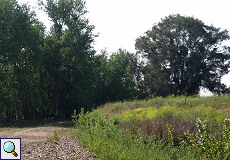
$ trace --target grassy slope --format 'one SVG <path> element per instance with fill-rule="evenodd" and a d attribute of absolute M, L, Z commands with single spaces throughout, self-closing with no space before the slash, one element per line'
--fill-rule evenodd
<path fill-rule="evenodd" d="M 182 97 L 184 96 L 178 97 L 169 97 L 165 98 L 159 97 L 147 100 L 132 101 L 128 102 L 123 102 L 109 103 L 96 109 L 90 113 L 92 116 L 99 113 L 103 115 L 109 119 L 117 119 L 121 121 L 128 121 L 134 117 L 139 120 L 159 118 L 162 118 L 164 115 L 171 114 L 176 117 L 186 121 L 189 120 L 193 120 L 198 117 L 202 118 L 215 116 L 218 121 L 222 121 L 222 119 L 230 115 L 230 95 L 223 95 L 225 96 L 202 97 Z"/>
<path fill-rule="evenodd" d="M 169 143 L 178 144 L 180 143 L 179 138 L 186 130 L 193 132 L 197 132 L 196 121 L 198 117 L 202 120 L 207 120 L 210 122 L 209 127 L 212 133 L 221 134 L 223 126 L 222 123 L 225 118 L 230 118 L 230 95 L 223 95 L 225 96 L 203 97 L 172 97 L 162 98 L 160 97 L 152 99 L 139 101 L 124 102 L 110 103 L 98 108 L 86 115 L 82 115 L 78 124 L 78 129 L 77 133 L 79 137 L 86 146 L 92 150 L 102 159 L 201 159 L 205 158 L 209 159 L 209 155 L 215 158 L 217 151 L 207 152 L 207 154 L 201 155 L 197 153 L 203 153 L 204 151 L 199 149 L 200 145 L 196 149 L 188 147 L 184 148 L 180 147 L 172 147 Z M 205 135 L 193 134 L 195 135 L 194 140 Z M 215 150 L 209 147 L 214 144 L 207 144 L 206 148 L 209 150 Z M 114 123 L 118 123 L 120 125 L 114 125 Z M 170 126 L 166 127 L 168 123 L 171 127 Z"/>

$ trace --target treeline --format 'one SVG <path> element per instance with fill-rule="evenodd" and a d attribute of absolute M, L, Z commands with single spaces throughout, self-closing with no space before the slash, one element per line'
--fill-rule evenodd
<path fill-rule="evenodd" d="M 109 56 L 106 51 L 101 51 L 101 54 L 96 54 L 93 47 L 94 39 L 98 36 L 93 34 L 94 26 L 83 16 L 87 13 L 84 0 L 53 0 L 39 1 L 41 7 L 46 12 L 53 23 L 49 33 L 45 33 L 45 26 L 36 18 L 36 14 L 26 5 L 19 5 L 16 0 L 0 0 L 0 7 L 0 119 L 5 120 L 18 120 L 23 119 L 27 120 L 53 117 L 58 118 L 69 118 L 74 109 L 78 111 L 83 107 L 89 110 L 99 105 L 109 102 L 136 99 L 141 99 L 156 96 L 179 95 L 183 94 L 187 95 L 198 94 L 200 85 L 214 92 L 219 93 L 225 92 L 226 88 L 220 81 L 223 74 L 228 73 L 229 63 L 229 47 L 223 46 L 221 42 L 229 39 L 228 31 L 206 25 L 202 22 L 192 17 L 185 17 L 178 15 L 172 15 L 167 17 L 157 24 L 150 30 L 136 40 L 136 45 L 137 53 L 131 53 L 121 49 Z"/>

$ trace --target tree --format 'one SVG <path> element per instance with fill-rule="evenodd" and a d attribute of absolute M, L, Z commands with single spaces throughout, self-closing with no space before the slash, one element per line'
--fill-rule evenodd
<path fill-rule="evenodd" d="M 109 101 L 114 101 L 131 99 L 135 98 L 136 94 L 136 86 L 134 74 L 134 64 L 132 60 L 133 60 L 130 53 L 120 49 L 116 53 L 112 54 L 110 58 L 108 63 L 108 67 L 109 71 L 108 74 L 109 89 L 107 94 L 108 94 L 110 98 Z"/>
<path fill-rule="evenodd" d="M 101 54 L 95 55 L 94 60 L 95 75 L 96 75 L 95 83 L 95 87 L 96 89 L 94 95 L 94 100 L 95 106 L 98 106 L 107 102 L 110 98 L 109 99 L 107 92 L 108 94 L 108 89 L 109 83 L 108 79 L 109 75 L 108 62 L 109 61 L 108 56 L 105 50 L 104 50 L 100 52 L 102 53 Z"/>
<path fill-rule="evenodd" d="M 53 106 L 57 109 L 58 116 L 61 118 L 69 118 L 75 108 L 80 111 L 81 106 L 86 108 L 91 107 L 95 90 L 95 76 L 93 60 L 95 52 L 92 46 L 95 35 L 92 33 L 95 26 L 89 25 L 88 19 L 83 16 L 87 13 L 85 6 L 85 1 L 81 0 L 46 0 L 45 4 L 42 4 L 52 21 L 53 25 L 50 34 L 46 38 L 44 48 L 44 52 L 46 52 L 45 64 L 48 74 L 47 83 L 48 81 L 47 89 L 49 92 L 49 96 Z"/>
<path fill-rule="evenodd" d="M 198 94 L 200 86 L 207 88 L 211 91 L 218 93 L 223 91 L 227 87 L 220 83 L 223 75 L 228 73 L 228 69 L 230 65 L 229 56 L 229 47 L 222 45 L 222 42 L 229 39 L 228 30 L 222 30 L 213 26 L 206 25 L 201 21 L 192 17 L 186 17 L 179 15 L 171 15 L 161 20 L 163 21 L 154 25 L 151 30 L 148 30 L 145 35 L 138 38 L 135 45 L 138 52 L 146 57 L 146 64 L 142 70 L 144 77 L 142 84 L 146 87 L 145 91 L 152 95 L 160 95 L 164 96 L 169 94 L 178 95 L 185 94 L 187 95 Z"/>
<path fill-rule="evenodd" d="M 114 53 L 108 58 L 106 51 L 101 51 L 103 52 L 99 55 L 95 55 L 96 73 L 97 76 L 96 81 L 96 89 L 97 87 L 95 94 L 95 105 L 98 105 L 103 104 L 107 102 L 111 102 L 132 99 L 136 97 L 137 89 L 137 85 L 135 79 L 135 60 L 132 54 L 124 50 L 119 49 L 118 51 Z"/>
<path fill-rule="evenodd" d="M 0 91 L 0 107 L 1 111 L 0 118 L 12 120 L 11 119 L 17 120 L 18 119 L 30 119 L 34 118 L 39 115 L 42 111 L 44 106 L 43 92 L 41 83 L 40 78 L 41 69 L 40 62 L 41 56 L 39 47 L 43 37 L 43 27 L 36 19 L 34 13 L 30 11 L 29 7 L 25 5 L 19 5 L 16 0 L 1 0 L 0 3 L 0 72 L 1 76 L 0 83 L 1 86 Z"/>

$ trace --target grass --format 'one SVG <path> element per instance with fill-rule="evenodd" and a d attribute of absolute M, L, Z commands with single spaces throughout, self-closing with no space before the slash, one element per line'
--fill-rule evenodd
<path fill-rule="evenodd" d="M 229 114 L 230 109 L 228 108 L 223 109 L 223 108 L 216 109 L 212 107 L 209 106 L 199 105 L 195 107 L 182 107 L 170 106 L 166 105 L 168 106 L 163 106 L 160 108 L 153 107 L 137 108 L 130 110 L 124 111 L 124 112 L 110 117 L 109 119 L 118 119 L 122 122 L 129 121 L 135 118 L 137 120 L 141 121 L 141 120 L 162 119 L 169 117 L 173 117 L 182 121 L 188 122 L 195 121 L 198 116 L 202 119 L 207 118 L 213 118 L 218 122 L 222 122 L 224 118 L 226 118 Z"/>
<path fill-rule="evenodd" d="M 230 95 L 226 95 L 222 96 L 202 97 L 199 96 L 189 97 L 182 96 L 178 97 L 168 97 L 166 98 L 158 97 L 151 99 L 145 100 L 141 100 L 129 101 L 112 103 L 108 103 L 102 106 L 95 110 L 91 113 L 89 114 L 95 114 L 102 113 L 104 116 L 109 117 L 121 114 L 125 111 L 134 110 L 132 109 L 138 108 L 142 108 L 151 107 L 160 108 L 164 106 L 173 106 L 183 108 L 181 107 L 186 107 L 191 108 L 196 107 L 200 105 L 202 105 L 206 107 L 208 106 L 215 109 L 221 109 L 228 108 L 228 112 L 229 114 Z"/>
<path fill-rule="evenodd" d="M 59 139 L 58 132 L 55 130 L 53 134 L 53 137 L 55 141 L 58 141 Z"/>
<path fill-rule="evenodd" d="M 172 97 L 162 98 L 160 97 L 152 99 L 139 101 L 124 102 L 110 103 L 100 107 L 89 113 L 85 114 L 83 112 L 79 115 L 72 116 L 76 122 L 76 133 L 78 137 L 84 145 L 95 153 L 101 159 L 138 159 L 142 160 L 155 159 L 230 159 L 230 119 L 228 119 L 230 114 L 230 99 L 229 95 L 205 97 Z"/>

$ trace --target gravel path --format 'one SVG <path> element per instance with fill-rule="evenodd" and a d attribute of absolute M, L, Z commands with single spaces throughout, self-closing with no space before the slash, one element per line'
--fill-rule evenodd
<path fill-rule="evenodd" d="M 0 137 L 11 138 L 22 138 L 22 156 L 23 160 L 79 160 L 97 160 L 96 156 L 85 148 L 81 147 L 78 140 L 73 135 L 74 128 L 60 127 L 60 125 L 53 125 L 51 126 L 38 127 L 22 128 L 0 128 Z M 65 125 L 62 123 L 63 127 Z"/>

